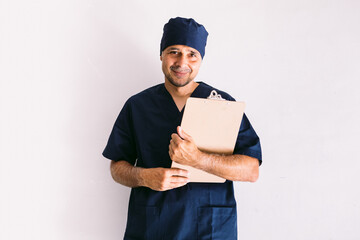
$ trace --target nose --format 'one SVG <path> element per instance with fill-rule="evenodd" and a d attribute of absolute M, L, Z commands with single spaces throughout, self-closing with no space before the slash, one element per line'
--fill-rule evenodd
<path fill-rule="evenodd" d="M 185 54 L 179 54 L 178 58 L 177 59 L 177 65 L 181 67 L 187 66 L 187 59 Z"/>

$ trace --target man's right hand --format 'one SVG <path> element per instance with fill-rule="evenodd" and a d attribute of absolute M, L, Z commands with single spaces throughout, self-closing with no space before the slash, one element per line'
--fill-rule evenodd
<path fill-rule="evenodd" d="M 188 182 L 188 171 L 183 169 L 173 168 L 149 168 L 147 169 L 142 169 L 141 173 L 142 185 L 143 185 L 157 191 L 164 191 L 180 187 L 186 185 Z"/>

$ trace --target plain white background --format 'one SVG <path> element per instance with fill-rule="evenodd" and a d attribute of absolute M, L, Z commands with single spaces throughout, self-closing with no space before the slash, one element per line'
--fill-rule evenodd
<path fill-rule="evenodd" d="M 284 0 L 190 1 L 159 0 L 155 1 L 74 0 L 52 1 L 38 0 L 32 1 L 0 0 L 0 107 L 1 213 L 0 238 L 6 240 L 38 239 L 75 240 L 109 240 L 122 239 L 126 221 L 127 205 L 130 190 L 112 181 L 109 172 L 109 161 L 101 156 L 114 121 L 125 101 L 132 95 L 148 87 L 163 82 L 159 50 L 162 28 L 169 18 L 178 16 L 192 17 L 205 26 L 210 34 L 204 60 L 197 80 L 206 82 L 229 93 L 238 100 L 247 102 L 247 114 L 262 141 L 263 157 L 260 179 L 255 183 L 236 183 L 235 188 L 238 205 L 238 225 L 239 239 L 252 240 L 360 240 L 359 140 L 360 104 L 360 2 L 356 0 L 318 0 L 288 1 Z"/>

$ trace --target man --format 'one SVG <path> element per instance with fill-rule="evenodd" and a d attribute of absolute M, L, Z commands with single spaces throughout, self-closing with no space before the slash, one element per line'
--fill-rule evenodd
<path fill-rule="evenodd" d="M 205 48 L 208 34 L 204 27 L 192 19 L 186 19 L 178 17 L 170 20 L 165 26 L 160 48 L 160 59 L 162 63 L 162 70 L 165 76 L 165 82 L 145 90 L 133 96 L 126 102 L 115 123 L 107 145 L 103 153 L 106 158 L 111 159 L 111 174 L 116 182 L 132 188 L 129 203 L 127 226 L 124 239 L 191 239 L 237 239 L 236 205 L 233 188 L 233 181 L 248 181 L 253 182 L 257 180 L 261 161 L 261 152 L 259 139 L 245 115 L 242 121 L 233 155 L 221 155 L 202 152 L 196 146 L 192 138 L 179 127 L 181 121 L 186 100 L 190 97 L 206 98 L 214 88 L 225 99 L 235 101 L 232 97 L 226 93 L 201 82 L 194 82 L 205 53 Z M 227 179 L 226 183 L 188 183 L 188 171 L 181 169 L 170 169 L 172 161 L 191 166 Z"/>

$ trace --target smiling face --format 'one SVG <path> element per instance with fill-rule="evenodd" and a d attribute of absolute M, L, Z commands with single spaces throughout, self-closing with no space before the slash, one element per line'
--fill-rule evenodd
<path fill-rule="evenodd" d="M 169 81 L 173 85 L 176 87 L 181 87 L 185 86 L 195 79 L 198 73 L 201 63 L 202 59 L 200 53 L 196 49 L 183 45 L 173 45 L 166 48 L 162 53 L 160 58 L 162 62 L 162 70 L 165 76 L 165 81 Z"/>

